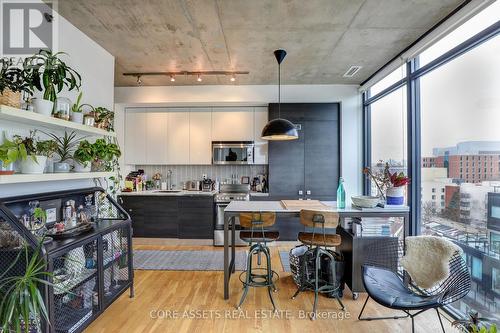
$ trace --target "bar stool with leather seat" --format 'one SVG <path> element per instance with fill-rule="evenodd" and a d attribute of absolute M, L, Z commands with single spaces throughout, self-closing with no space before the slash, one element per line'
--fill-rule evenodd
<path fill-rule="evenodd" d="M 318 296 L 319 293 L 331 293 L 337 291 L 340 287 L 340 283 L 334 282 L 332 283 L 322 278 L 320 274 L 321 264 L 321 256 L 327 256 L 330 260 L 332 271 L 332 277 L 336 277 L 334 258 L 327 248 L 335 247 L 341 245 L 341 237 L 337 234 L 327 234 L 325 229 L 334 229 L 338 227 L 339 216 L 337 212 L 329 211 L 305 210 L 301 210 L 300 215 L 300 223 L 306 227 L 312 228 L 312 232 L 300 232 L 297 239 L 303 244 L 308 246 L 310 251 L 315 254 L 314 279 L 307 280 L 305 285 L 298 288 L 298 289 L 291 299 L 295 299 L 299 293 L 306 290 L 310 290 L 314 291 L 315 295 L 312 312 L 310 318 L 315 321 Z M 338 295 L 334 298 L 336 298 L 343 310 L 346 310 Z M 320 228 L 320 232 L 317 234 L 317 228 Z"/>
<path fill-rule="evenodd" d="M 241 227 L 251 230 L 242 230 L 240 233 L 240 239 L 250 244 L 250 249 L 247 258 L 247 269 L 240 274 L 240 280 L 243 284 L 244 288 L 243 293 L 237 308 L 239 309 L 243 303 L 248 293 L 250 287 L 267 287 L 269 295 L 274 311 L 276 308 L 272 293 L 277 291 L 274 280 L 278 278 L 278 274 L 272 270 L 271 263 L 271 257 L 269 248 L 267 247 L 267 243 L 275 241 L 279 239 L 279 232 L 275 231 L 269 231 L 265 229 L 274 225 L 276 220 L 276 214 L 268 212 L 254 212 L 250 213 L 240 213 L 239 218 Z M 261 268 L 262 261 L 261 259 L 262 253 L 266 259 L 266 268 Z M 257 255 L 257 268 L 253 267 L 253 257 Z"/>

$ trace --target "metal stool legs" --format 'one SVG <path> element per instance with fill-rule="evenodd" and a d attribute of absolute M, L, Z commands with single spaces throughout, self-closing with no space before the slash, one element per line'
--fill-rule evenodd
<path fill-rule="evenodd" d="M 272 271 L 271 264 L 271 258 L 269 250 L 266 246 L 258 243 L 251 246 L 247 259 L 247 270 L 241 274 L 246 273 L 245 280 L 246 281 L 242 281 L 244 285 L 243 293 L 239 302 L 236 308 L 240 309 L 248 293 L 249 287 L 266 287 L 274 310 L 276 310 L 276 307 L 272 293 L 277 290 L 273 281 L 273 276 L 276 274 Z M 263 253 L 265 256 L 267 265 L 265 274 L 258 274 L 254 273 L 253 264 L 253 256 L 257 254 L 258 265 L 261 266 L 261 256 Z"/>

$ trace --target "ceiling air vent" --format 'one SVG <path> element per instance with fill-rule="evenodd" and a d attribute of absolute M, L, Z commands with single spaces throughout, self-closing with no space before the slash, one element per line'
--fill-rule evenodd
<path fill-rule="evenodd" d="M 343 77 L 345 77 L 349 78 L 354 76 L 362 67 L 363 66 L 352 66 L 344 73 Z"/>

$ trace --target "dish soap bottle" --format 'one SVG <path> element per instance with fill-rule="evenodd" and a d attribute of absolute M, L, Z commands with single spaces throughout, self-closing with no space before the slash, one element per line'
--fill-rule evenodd
<path fill-rule="evenodd" d="M 337 208 L 342 209 L 346 208 L 345 207 L 345 201 L 346 193 L 344 187 L 344 181 L 342 177 L 340 177 L 337 192 Z"/>

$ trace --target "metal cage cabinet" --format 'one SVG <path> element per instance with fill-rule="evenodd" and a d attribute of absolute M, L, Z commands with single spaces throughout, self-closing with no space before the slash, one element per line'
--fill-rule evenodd
<path fill-rule="evenodd" d="M 42 322 L 42 331 L 49 333 L 72 333 L 81 332 L 121 295 L 128 289 L 133 298 L 132 230 L 130 217 L 120 205 L 100 187 L 64 191 L 10 198 L 0 199 L 0 270 L 5 271 L 23 249 L 23 244 L 27 244 L 33 251 L 37 248 L 40 235 L 33 234 L 20 220 L 20 216 L 32 201 L 45 202 L 56 202 L 70 199 L 82 203 L 85 197 L 92 195 L 95 213 L 93 230 L 70 238 L 56 240 L 44 245 L 41 249 L 46 266 L 46 271 L 58 278 L 49 278 L 53 285 L 43 286 L 41 291 L 48 311 L 49 323 Z M 24 274 L 26 260 L 21 260 L 6 273 L 10 276 Z"/>

